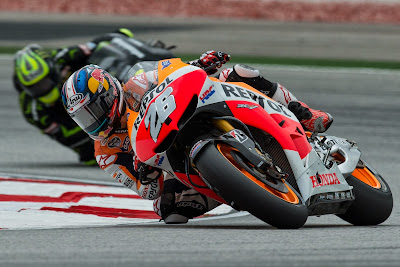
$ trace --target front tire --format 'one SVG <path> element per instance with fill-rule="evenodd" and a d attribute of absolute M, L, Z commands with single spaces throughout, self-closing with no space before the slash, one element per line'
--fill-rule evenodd
<path fill-rule="evenodd" d="M 391 191 L 385 180 L 370 166 L 368 164 L 363 168 L 357 168 L 346 180 L 353 188 L 355 199 L 348 209 L 345 213 L 337 216 L 354 225 L 360 226 L 367 225 L 377 225 L 385 221 L 391 214 L 393 207 L 393 199 Z"/>
<path fill-rule="evenodd" d="M 201 175 L 225 201 L 233 206 L 238 206 L 241 210 L 245 210 L 267 223 L 277 228 L 294 229 L 302 227 L 305 223 L 308 217 L 308 210 L 301 197 L 287 182 L 282 183 L 287 189 L 286 193 L 280 192 L 262 182 L 249 172 L 240 164 L 244 163 L 236 160 L 234 154 L 239 152 L 235 149 L 225 144 L 207 144 L 199 153 L 196 157 L 194 162 Z"/>

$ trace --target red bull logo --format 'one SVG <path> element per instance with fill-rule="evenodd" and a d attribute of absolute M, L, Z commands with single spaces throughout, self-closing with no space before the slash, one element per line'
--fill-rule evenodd
<path fill-rule="evenodd" d="M 97 92 L 95 91 L 102 92 L 100 91 L 104 88 L 107 92 L 109 88 L 109 84 L 108 82 L 105 78 L 105 76 L 102 70 L 98 69 L 96 69 L 92 72 L 91 76 L 88 81 L 88 89 L 94 94 Z M 114 91 L 114 95 L 117 95 L 116 91 L 115 93 Z"/>
<path fill-rule="evenodd" d="M 103 70 L 97 69 L 96 69 L 92 72 L 91 76 L 95 79 L 101 83 L 105 82 L 104 81 L 104 77 L 105 77 L 102 71 Z"/>

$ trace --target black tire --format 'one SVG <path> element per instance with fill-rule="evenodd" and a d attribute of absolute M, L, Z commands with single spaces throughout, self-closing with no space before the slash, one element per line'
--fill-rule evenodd
<path fill-rule="evenodd" d="M 385 180 L 370 166 L 367 163 L 365 168 L 358 171 L 364 171 L 370 175 L 370 177 L 380 184 L 380 188 L 374 187 L 356 177 L 355 172 L 345 180 L 353 187 L 353 191 L 355 196 L 355 200 L 345 213 L 337 216 L 354 225 L 360 226 L 371 225 L 377 225 L 385 221 L 391 214 L 393 207 L 393 199 L 391 191 Z"/>
<path fill-rule="evenodd" d="M 291 203 L 281 198 L 266 190 L 268 186 L 263 183 L 264 188 L 252 180 L 245 174 L 238 169 L 232 162 L 235 159 L 227 157 L 219 150 L 215 144 L 207 144 L 199 153 L 195 159 L 195 164 L 200 173 L 225 201 L 233 206 L 238 207 L 242 210 L 246 210 L 256 217 L 269 224 L 277 228 L 290 229 L 296 229 L 302 227 L 305 223 L 308 217 L 308 210 L 301 197 L 287 182 L 283 184 L 290 188 L 289 193 L 297 197 L 297 203 Z"/>

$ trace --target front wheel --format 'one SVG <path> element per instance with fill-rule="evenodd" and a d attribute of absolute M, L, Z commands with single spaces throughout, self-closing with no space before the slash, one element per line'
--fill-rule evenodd
<path fill-rule="evenodd" d="M 348 209 L 345 214 L 337 215 L 342 219 L 354 225 L 362 226 L 363 225 L 377 225 L 385 221 L 391 214 L 393 206 L 393 199 L 391 191 L 385 180 L 372 167 L 367 164 L 362 168 L 357 168 L 346 180 L 349 185 L 353 186 L 353 190 L 355 197 L 355 199 Z"/>
<path fill-rule="evenodd" d="M 308 217 L 308 210 L 299 194 L 286 182 L 282 183 L 285 190 L 277 190 L 261 179 L 256 177 L 257 173 L 250 170 L 254 167 L 243 159 L 239 160 L 240 152 L 234 148 L 224 144 L 207 144 L 196 157 L 195 164 L 200 174 L 226 202 L 248 212 L 267 223 L 278 228 L 286 228 L 293 229 L 302 227 L 305 223 Z"/>

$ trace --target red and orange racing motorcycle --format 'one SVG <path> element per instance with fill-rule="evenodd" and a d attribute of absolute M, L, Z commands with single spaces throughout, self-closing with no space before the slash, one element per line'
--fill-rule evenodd
<path fill-rule="evenodd" d="M 244 210 L 276 228 L 299 228 L 304 225 L 308 217 L 314 215 L 335 214 L 344 220 L 355 225 L 376 225 L 385 221 L 391 214 L 393 203 L 392 195 L 387 183 L 372 167 L 361 158 L 361 153 L 355 142 L 338 137 L 305 132 L 294 114 L 285 107 L 244 83 L 223 82 L 208 76 L 204 70 L 184 63 L 178 58 L 160 61 L 158 65 L 159 85 L 144 95 L 138 112 L 129 111 L 128 125 L 132 146 L 139 159 L 149 165 L 160 168 L 185 184 L 201 193 L 233 207 L 238 210 Z"/>

